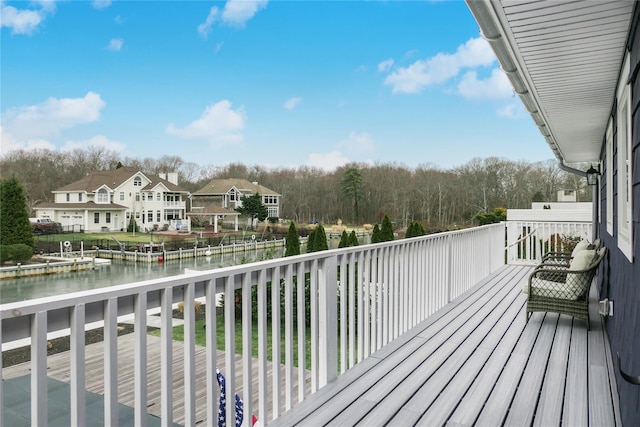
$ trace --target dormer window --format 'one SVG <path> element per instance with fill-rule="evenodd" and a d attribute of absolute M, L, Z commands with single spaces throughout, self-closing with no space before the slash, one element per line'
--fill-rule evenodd
<path fill-rule="evenodd" d="M 235 189 L 231 189 L 229 192 L 229 200 L 232 201 L 236 201 L 236 193 Z"/>
<path fill-rule="evenodd" d="M 109 203 L 109 195 L 106 189 L 100 189 L 97 194 L 97 199 L 96 203 Z"/>
<path fill-rule="evenodd" d="M 137 187 L 141 187 L 142 185 L 142 181 L 140 177 L 138 176 L 136 176 L 133 181 L 133 185 Z"/>

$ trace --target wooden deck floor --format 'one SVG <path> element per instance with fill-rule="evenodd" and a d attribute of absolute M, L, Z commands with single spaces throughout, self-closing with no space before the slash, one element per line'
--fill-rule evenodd
<path fill-rule="evenodd" d="M 536 313 L 527 324 L 524 310 L 525 296 L 521 291 L 531 268 L 518 266 L 507 266 L 431 317 L 362 362 L 268 425 L 299 425 L 364 425 L 495 426 L 500 425 L 553 426 L 620 426 L 615 383 L 612 374 L 612 363 L 596 304 L 595 286 L 592 290 L 591 329 L 587 331 L 586 322 L 559 315 Z M 133 334 L 118 338 L 120 374 L 119 402 L 133 407 Z M 159 354 L 154 353 L 159 338 L 149 335 L 149 414 L 160 415 Z M 102 343 L 87 345 L 87 392 L 102 393 Z M 181 363 L 179 357 L 181 343 L 174 342 L 174 422 L 183 423 Z M 49 377 L 64 382 L 69 382 L 69 352 L 48 357 Z M 203 421 L 198 425 L 210 425 L 205 419 L 205 374 L 197 371 L 197 419 Z M 3 368 L 3 378 L 8 379 L 29 374 L 29 364 Z M 196 369 L 204 369 L 205 348 L 197 348 Z M 220 368 L 224 371 L 224 355 L 219 353 Z"/>
<path fill-rule="evenodd" d="M 118 337 L 118 400 L 121 405 L 132 408 L 135 404 L 134 385 L 134 333 Z M 147 413 L 156 417 L 161 417 L 160 336 L 147 335 L 148 366 L 147 375 L 148 402 Z M 104 363 L 103 342 L 86 345 L 86 390 L 91 396 L 87 400 L 93 399 L 94 394 L 102 395 L 104 387 Z M 173 341 L 173 421 L 178 424 L 184 424 L 184 409 L 183 342 Z M 196 424 L 204 426 L 215 426 L 217 420 L 206 420 L 206 348 L 196 346 Z M 48 378 L 64 383 L 70 383 L 70 352 L 64 352 L 47 357 Z M 3 368 L 3 380 L 19 379 L 21 383 L 25 382 L 24 377 L 30 375 L 30 362 Z M 242 364 L 241 355 L 236 355 L 236 376 L 237 392 L 242 396 Z M 92 419 L 103 418 L 103 408 L 99 405 L 91 405 L 88 409 L 87 417 Z M 14 408 L 2 408 L 17 411 L 16 418 L 29 419 L 29 404 Z M 217 366 L 222 372 L 226 371 L 225 352 L 217 351 Z M 254 362 L 253 373 L 253 389 L 257 390 L 258 367 Z M 131 425 L 127 421 L 133 422 L 133 417 L 120 421 L 120 425 Z M 252 403 L 256 411 L 258 407 L 257 393 Z M 55 399 L 50 393 L 60 391 L 49 388 L 49 400 Z M 67 387 L 66 410 L 68 411 L 69 387 Z M 307 380 L 307 393 L 310 393 L 310 380 Z M 281 366 L 281 376 L 285 375 L 284 366 Z M 10 401 L 9 396 L 5 395 L 5 404 Z M 271 365 L 269 361 L 268 369 L 271 373 Z M 283 402 L 281 410 L 286 410 Z M 60 412 L 59 406 L 56 402 L 56 408 Z M 293 378 L 298 377 L 296 371 Z M 93 409 L 98 413 L 90 413 Z M 270 373 L 267 380 L 271 381 Z M 271 411 L 271 401 L 269 407 Z"/>
<path fill-rule="evenodd" d="M 591 325 L 588 332 L 586 322 L 563 315 L 535 313 L 527 323 L 524 310 L 525 296 L 521 291 L 531 267 L 507 266 L 427 320 L 344 374 L 273 422 L 274 425 L 406 426 L 410 425 L 447 426 L 489 426 L 508 425 L 537 426 L 620 426 L 615 380 L 612 373 L 612 362 L 596 303 L 595 285 L 592 289 Z"/>

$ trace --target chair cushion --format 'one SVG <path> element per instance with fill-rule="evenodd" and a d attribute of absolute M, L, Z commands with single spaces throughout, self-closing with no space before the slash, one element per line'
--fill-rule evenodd
<path fill-rule="evenodd" d="M 594 259 L 596 254 L 596 250 L 591 250 L 585 249 L 576 252 L 570 262 L 569 270 L 584 270 L 588 268 Z"/>
<path fill-rule="evenodd" d="M 572 252 L 571 255 L 572 258 L 576 256 L 577 253 L 588 248 L 589 244 L 588 240 L 582 239 L 577 243 Z"/>
<path fill-rule="evenodd" d="M 582 287 L 574 281 L 571 280 L 566 283 L 551 281 L 540 279 L 536 279 L 531 286 L 533 293 L 537 296 L 560 299 L 571 300 L 577 300 L 582 292 Z M 528 295 L 528 284 L 525 284 L 523 292 Z"/>

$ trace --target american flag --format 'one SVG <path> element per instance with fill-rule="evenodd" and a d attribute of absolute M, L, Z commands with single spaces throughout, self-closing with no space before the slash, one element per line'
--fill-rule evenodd
<path fill-rule="evenodd" d="M 219 369 L 217 369 L 217 380 L 220 386 L 220 395 L 218 415 L 218 427 L 227 427 L 226 416 L 226 382 L 224 377 L 221 373 Z M 243 403 L 239 396 L 235 394 L 235 427 L 241 427 L 243 419 Z"/>

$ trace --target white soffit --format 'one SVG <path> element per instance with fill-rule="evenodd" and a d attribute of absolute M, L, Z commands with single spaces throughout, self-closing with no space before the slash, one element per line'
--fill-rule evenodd
<path fill-rule="evenodd" d="M 581 162 L 594 162 L 599 160 L 603 139 L 613 104 L 620 71 L 625 52 L 625 47 L 635 2 L 627 0 L 586 0 L 570 1 L 548 0 L 494 0 L 479 7 L 490 11 L 492 24 L 497 25 L 519 74 L 533 99 L 551 135 L 546 138 L 553 150 L 554 141 L 557 148 L 554 153 L 568 163 Z M 478 16 L 478 5 L 476 0 L 466 0 L 485 36 L 492 37 L 487 31 L 497 31 L 482 26 L 489 21 Z M 499 55 L 503 68 L 505 63 Z"/>

